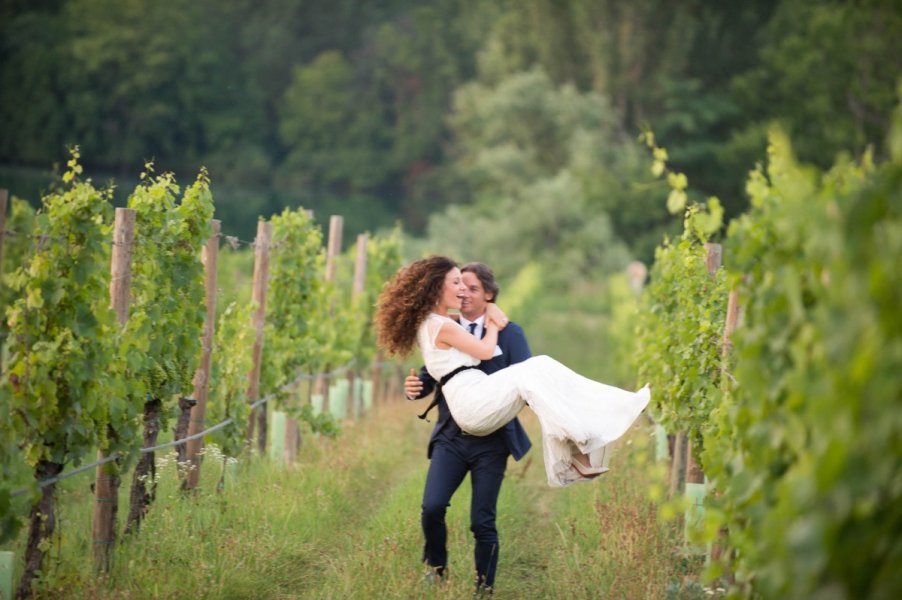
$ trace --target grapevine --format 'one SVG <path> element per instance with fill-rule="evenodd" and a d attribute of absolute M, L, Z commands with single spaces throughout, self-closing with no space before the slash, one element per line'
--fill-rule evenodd
<path fill-rule="evenodd" d="M 263 389 L 274 392 L 291 381 L 302 371 L 314 372 L 324 367 L 330 359 L 325 350 L 327 342 L 322 341 L 322 336 L 331 335 L 342 325 L 330 312 L 332 288 L 324 280 L 324 256 L 322 252 L 322 233 L 304 209 L 286 210 L 273 218 L 273 248 L 267 309 L 267 343 L 264 349 Z M 289 399 L 297 398 L 299 394 L 284 394 L 281 399 L 281 407 L 293 417 L 305 422 L 315 431 L 332 434 L 336 432 L 335 425 L 327 415 L 316 418 L 308 403 L 300 404 Z"/>
<path fill-rule="evenodd" d="M 653 392 L 654 414 L 668 431 L 687 431 L 697 443 L 701 441 L 711 410 L 717 401 L 720 377 L 720 344 L 726 306 L 726 278 L 720 269 L 712 276 L 707 272 L 705 244 L 720 228 L 723 214 L 718 199 L 712 198 L 704 204 L 690 202 L 686 190 L 688 183 L 683 174 L 668 172 L 667 178 L 672 189 L 667 200 L 668 211 L 683 216 L 683 232 L 678 239 L 667 239 L 657 248 L 649 284 L 642 297 L 637 333 L 639 350 L 636 359 L 640 381 L 649 383 Z M 645 138 L 654 155 L 653 173 L 660 176 L 666 172 L 667 152 L 656 146 L 650 131 Z"/>
<path fill-rule="evenodd" d="M 902 526 L 902 479 L 897 458 L 902 455 L 899 370 L 902 365 L 902 326 L 896 306 L 902 281 L 896 264 L 902 245 L 902 152 L 878 168 L 867 154 L 858 164 L 843 158 L 825 175 L 796 163 L 787 137 L 776 131 L 771 136 L 767 170 L 759 169 L 748 180 L 753 209 L 730 226 L 729 243 L 735 255 L 732 271 L 744 306 L 743 323 L 736 333 L 733 360 L 736 384 L 729 386 L 707 442 L 706 464 L 722 495 L 714 500 L 707 532 L 727 525 L 730 544 L 736 551 L 733 567 L 745 593 L 774 597 L 815 597 L 828 593 L 857 598 L 892 597 L 902 586 L 898 568 L 902 555 L 898 534 Z M 897 114 L 892 136 L 902 136 L 902 115 Z"/>
<path fill-rule="evenodd" d="M 80 152 L 74 147 L 63 178 L 63 188 L 44 197 L 42 210 L 36 218 L 31 256 L 8 280 L 17 298 L 7 312 L 10 335 L 8 342 L 9 360 L 2 387 L 4 414 L 0 429 L 5 451 L 15 442 L 25 463 L 31 467 L 36 481 L 59 474 L 66 464 L 77 464 L 97 448 L 108 446 L 110 428 L 127 420 L 129 388 L 123 376 L 123 363 L 119 361 L 122 339 L 109 300 L 109 278 L 111 218 L 110 190 L 97 190 L 89 180 L 81 180 Z M 48 538 L 55 527 L 52 483 L 33 495 L 37 501 L 32 507 L 26 562 L 20 593 L 27 593 L 34 573 L 41 568 L 46 547 L 40 541 Z"/>
<path fill-rule="evenodd" d="M 200 357 L 202 329 L 205 317 L 203 267 L 200 259 L 201 249 L 210 234 L 209 224 L 214 214 L 207 173 L 202 170 L 194 184 L 186 189 L 179 203 L 176 198 L 179 190 L 171 173 L 153 177 L 153 165 L 148 163 L 141 182 L 129 199 L 129 207 L 136 211 L 136 245 L 134 254 L 132 318 L 140 320 L 145 330 L 134 332 L 144 342 L 144 363 L 139 372 L 146 386 L 147 399 L 144 403 L 144 446 L 153 446 L 160 429 L 166 426 L 173 407 L 171 400 L 179 395 L 186 396 L 192 392 L 192 379 Z M 154 455 L 150 452 L 142 457 L 134 473 L 127 530 L 135 529 L 154 495 Z"/>

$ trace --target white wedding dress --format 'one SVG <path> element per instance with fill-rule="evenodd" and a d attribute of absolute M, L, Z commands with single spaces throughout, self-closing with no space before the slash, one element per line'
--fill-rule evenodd
<path fill-rule="evenodd" d="M 451 415 L 464 432 L 479 436 L 488 435 L 511 421 L 527 403 L 538 417 L 542 431 L 544 460 L 549 486 L 562 487 L 584 478 L 571 466 L 572 449 L 571 442 L 583 453 L 591 453 L 623 435 L 650 401 L 648 385 L 634 393 L 587 379 L 547 356 L 535 356 L 489 375 L 477 369 L 464 370 L 452 377 L 442 389 Z M 454 319 L 431 313 L 420 326 L 416 335 L 427 371 L 437 381 L 458 367 L 479 365 L 480 360 L 455 348 L 443 349 L 435 347 L 435 338 L 445 322 L 461 327 Z"/>

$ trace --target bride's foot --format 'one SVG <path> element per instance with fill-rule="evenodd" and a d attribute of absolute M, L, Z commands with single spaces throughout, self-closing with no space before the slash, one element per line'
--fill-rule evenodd
<path fill-rule="evenodd" d="M 590 478 L 597 477 L 609 471 L 609 468 L 605 467 L 595 467 L 590 464 L 588 455 L 584 454 L 572 456 L 571 464 L 583 477 Z"/>

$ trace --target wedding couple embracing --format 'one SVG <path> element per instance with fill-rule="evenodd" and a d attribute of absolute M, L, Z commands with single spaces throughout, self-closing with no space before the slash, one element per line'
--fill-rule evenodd
<path fill-rule="evenodd" d="M 425 541 L 423 560 L 429 568 L 427 578 L 438 581 L 447 576 L 447 561 L 445 512 L 455 491 L 470 472 L 472 487 L 470 518 L 475 542 L 476 592 L 482 595 L 492 593 L 499 549 L 495 520 L 497 501 L 509 454 L 518 461 L 532 445 L 516 415 L 527 405 L 535 413 L 541 426 L 544 462 L 549 485 L 559 487 L 596 478 L 608 470 L 603 466 L 591 464 L 590 454 L 623 435 L 647 405 L 651 394 L 647 386 L 634 393 L 585 378 L 548 356 L 532 356 L 526 337 L 519 325 L 511 323 L 496 303 L 500 290 L 491 270 L 483 263 L 470 263 L 460 267 L 449 257 L 431 256 L 403 267 L 385 286 L 377 304 L 376 325 L 379 345 L 391 355 L 405 357 L 418 345 L 425 363 L 418 376 L 412 372 L 405 382 L 405 391 L 409 400 L 435 394 L 431 407 L 438 407 L 438 418 L 428 446 L 430 462 L 423 497 L 421 518 Z"/>

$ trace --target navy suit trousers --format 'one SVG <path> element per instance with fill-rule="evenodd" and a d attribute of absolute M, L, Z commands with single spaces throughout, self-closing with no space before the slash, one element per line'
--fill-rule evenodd
<path fill-rule="evenodd" d="M 474 556 L 478 582 L 493 587 L 499 547 L 496 525 L 496 506 L 509 454 L 506 444 L 501 436 L 476 437 L 459 435 L 449 440 L 443 439 L 437 440 L 433 450 L 424 491 L 421 519 L 425 538 L 424 561 L 432 567 L 447 567 L 447 531 L 445 519 L 446 510 L 454 493 L 469 471 L 471 475 L 472 494 L 470 513 L 470 527 L 475 539 Z"/>

